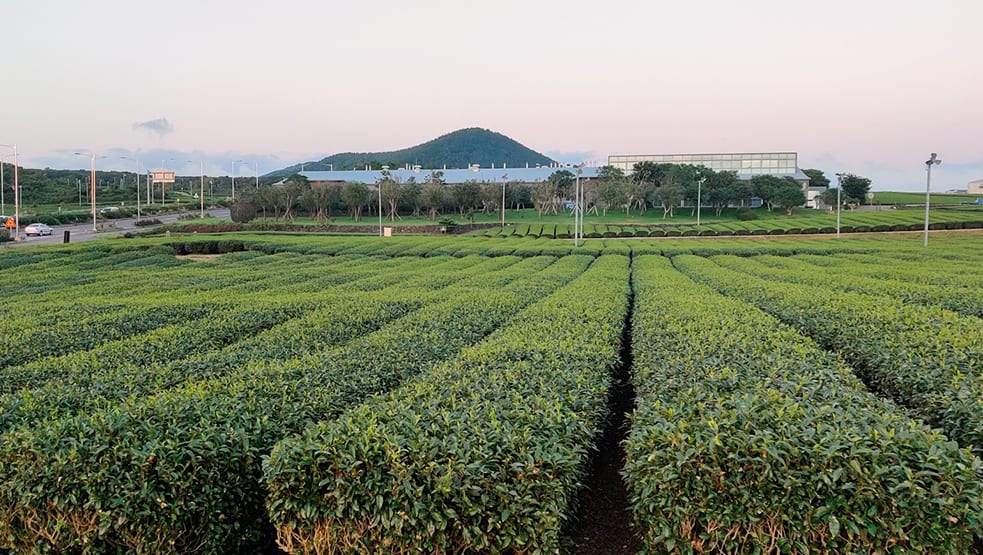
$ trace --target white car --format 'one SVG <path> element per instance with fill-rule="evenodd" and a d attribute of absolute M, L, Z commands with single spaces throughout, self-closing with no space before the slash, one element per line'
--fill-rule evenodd
<path fill-rule="evenodd" d="M 53 229 L 49 226 L 45 224 L 41 223 L 33 223 L 28 225 L 24 229 L 24 233 L 28 236 L 36 235 L 39 236 L 52 235 Z"/>

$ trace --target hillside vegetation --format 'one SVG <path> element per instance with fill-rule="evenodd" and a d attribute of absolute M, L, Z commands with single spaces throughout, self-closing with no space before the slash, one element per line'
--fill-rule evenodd
<path fill-rule="evenodd" d="M 544 155 L 528 148 L 505 135 L 481 128 L 467 128 L 452 132 L 422 144 L 399 150 L 386 152 L 341 153 L 332 155 L 315 162 L 304 162 L 304 170 L 314 171 L 333 170 L 351 170 L 369 165 L 380 170 L 382 165 L 393 167 L 418 164 L 426 168 L 463 168 L 471 164 L 485 166 L 506 164 L 514 167 L 539 164 L 548 164 L 554 161 Z M 269 174 L 271 176 L 288 176 L 301 170 L 301 165 L 297 164 Z"/>

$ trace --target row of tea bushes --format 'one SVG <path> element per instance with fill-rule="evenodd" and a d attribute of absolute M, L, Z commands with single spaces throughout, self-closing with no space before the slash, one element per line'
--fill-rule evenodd
<path fill-rule="evenodd" d="M 842 254 L 831 256 L 808 255 L 804 254 L 794 258 L 817 268 L 816 272 L 833 271 L 840 273 L 849 272 L 850 275 L 878 279 L 899 280 L 909 283 L 929 286 L 940 285 L 950 288 L 968 288 L 977 289 L 983 287 L 983 256 L 975 256 L 962 255 L 957 261 L 950 258 L 941 264 L 938 256 L 927 259 L 911 260 L 898 255 L 872 254 Z"/>
<path fill-rule="evenodd" d="M 721 266 L 779 282 L 788 282 L 826 289 L 833 288 L 839 291 L 848 291 L 886 297 L 894 301 L 940 307 L 969 316 L 983 316 L 983 280 L 979 288 L 963 290 L 939 284 L 929 285 L 896 279 L 870 278 L 857 275 L 854 265 L 840 265 L 834 280 L 829 274 L 792 257 L 766 256 L 750 258 L 715 258 Z M 932 273 L 929 268 L 923 268 L 926 274 Z"/>
<path fill-rule="evenodd" d="M 725 293 L 756 305 L 814 338 L 823 345 L 838 351 L 855 367 L 869 386 L 909 408 L 932 425 L 940 426 L 947 436 L 983 455 L 983 353 L 983 320 L 932 307 L 910 305 L 855 293 L 808 287 L 785 282 L 777 283 L 725 268 L 711 260 L 678 256 L 674 261 L 683 271 Z M 835 284 L 836 277 L 831 276 L 831 285 Z"/>
<path fill-rule="evenodd" d="M 225 374 L 250 363 L 298 358 L 308 353 L 339 345 L 376 329 L 441 295 L 440 288 L 469 277 L 471 273 L 499 270 L 517 262 L 518 258 L 474 259 L 451 259 L 440 273 L 420 273 L 417 262 L 411 259 L 391 261 L 386 275 L 397 277 L 401 283 L 386 288 L 361 288 L 371 293 L 351 293 L 352 282 L 330 296 L 322 294 L 308 312 L 301 310 L 312 301 L 269 293 L 262 303 L 249 303 L 247 307 L 227 310 L 209 319 L 173 327 L 166 327 L 133 339 L 23 367 L 19 377 L 40 384 L 42 374 L 49 377 L 42 386 L 0 397 L 0 429 L 113 404 L 134 396 L 147 396 L 189 380 L 198 380 Z M 63 372 L 55 379 L 51 376 L 57 368 L 52 362 L 60 363 Z"/>
<path fill-rule="evenodd" d="M 433 364 L 453 356 L 506 322 L 514 313 L 579 275 L 591 260 L 586 257 L 569 257 L 554 263 L 553 259 L 529 259 L 449 288 L 440 302 L 425 307 L 345 346 L 292 360 L 249 364 L 222 377 L 201 381 L 107 410 L 7 432 L 0 444 L 0 537 L 4 547 L 22 550 L 38 549 L 59 552 L 83 550 L 154 553 L 247 552 L 260 550 L 272 537 L 263 506 L 265 493 L 260 483 L 262 457 L 269 453 L 275 442 L 306 427 L 310 422 L 326 419 L 429 368 Z"/>
<path fill-rule="evenodd" d="M 636 408 L 626 449 L 626 477 L 635 523 L 648 552 L 691 553 L 879 553 L 887 546 L 892 553 L 924 552 L 966 554 L 982 524 L 983 464 L 968 450 L 962 450 L 938 432 L 911 420 L 891 403 L 872 395 L 841 361 L 792 329 L 746 303 L 727 298 L 681 274 L 663 257 L 636 258 L 633 275 L 636 290 L 633 337 Z"/>
<path fill-rule="evenodd" d="M 612 370 L 618 363 L 629 295 L 627 257 L 607 256 L 599 258 L 580 278 L 515 317 L 507 327 L 405 387 L 278 444 L 266 467 L 271 518 L 277 527 L 280 546 L 292 553 L 356 552 L 421 553 L 549 553 L 557 550 L 560 531 L 572 512 L 571 505 L 593 445 L 607 415 L 607 399 Z"/>

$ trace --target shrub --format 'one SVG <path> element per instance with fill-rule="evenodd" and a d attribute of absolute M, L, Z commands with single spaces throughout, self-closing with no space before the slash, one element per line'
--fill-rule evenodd
<path fill-rule="evenodd" d="M 672 263 L 655 257 L 636 258 L 633 342 L 637 404 L 626 446 L 626 482 L 644 552 L 681 554 L 700 553 L 881 553 L 888 544 L 896 552 L 967 554 L 980 527 L 980 462 L 931 427 L 910 420 L 902 410 L 868 392 L 837 357 L 753 306 L 724 296 L 675 271 L 673 263 L 697 278 L 716 277 L 713 261 L 687 256 Z M 734 272 L 736 288 L 748 280 Z"/>
<path fill-rule="evenodd" d="M 738 220 L 745 221 L 755 220 L 758 219 L 758 214 L 753 209 L 747 208 L 740 208 L 736 210 L 735 214 Z"/>
<path fill-rule="evenodd" d="M 256 218 L 258 209 L 254 203 L 246 200 L 238 200 L 230 209 L 230 217 L 233 222 L 240 223 L 247 223 Z"/>

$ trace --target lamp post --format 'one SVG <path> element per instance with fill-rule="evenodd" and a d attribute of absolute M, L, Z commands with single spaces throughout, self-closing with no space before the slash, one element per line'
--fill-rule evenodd
<path fill-rule="evenodd" d="M 204 218 L 204 181 L 203 164 L 203 160 L 200 160 L 200 189 L 199 193 L 200 207 L 200 218 Z"/>
<path fill-rule="evenodd" d="M 508 177 L 507 174 L 503 174 L 502 179 L 502 196 L 501 219 L 501 225 L 504 230 L 505 224 L 505 216 L 506 194 L 506 186 Z"/>
<path fill-rule="evenodd" d="M 4 165 L 3 155 L 0 155 L 0 216 L 6 212 L 5 206 L 4 193 L 4 172 L 3 163 Z"/>
<path fill-rule="evenodd" d="M 926 199 L 925 206 L 924 237 L 924 246 L 928 246 L 929 215 L 930 195 L 930 190 L 931 170 L 933 165 L 940 165 L 943 161 L 939 158 L 937 158 L 937 153 L 932 152 L 930 156 L 930 159 L 925 162 L 927 170 Z"/>
<path fill-rule="evenodd" d="M 381 182 L 377 183 L 378 197 L 378 202 L 379 224 L 379 236 L 383 237 L 382 211 L 382 193 L 381 195 L 382 186 Z"/>
<path fill-rule="evenodd" d="M 698 181 L 698 193 L 696 209 L 697 215 L 697 227 L 701 226 L 700 225 L 701 219 L 701 193 L 702 185 L 705 181 L 705 177 L 701 177 Z"/>
<path fill-rule="evenodd" d="M 258 191 L 259 187 L 259 181 L 258 166 L 258 162 L 254 162 L 255 182 L 256 188 Z"/>
<path fill-rule="evenodd" d="M 582 165 L 578 165 L 576 169 L 575 194 L 575 203 L 574 208 L 575 226 L 574 235 L 575 247 L 579 247 L 579 242 L 581 238 L 582 234 L 583 221 L 582 220 L 583 212 L 581 202 L 582 204 L 582 192 L 580 179 L 582 172 Z"/>
<path fill-rule="evenodd" d="M 92 232 L 97 233 L 96 218 L 96 161 L 97 157 L 95 153 L 75 152 L 75 155 L 90 157 L 90 200 L 92 220 Z"/>
<path fill-rule="evenodd" d="M 19 199 L 18 166 L 18 153 L 16 144 L 8 145 L 3 143 L 1 146 L 7 148 L 11 148 L 13 151 L 14 177 L 13 191 L 15 207 L 15 217 L 14 215 L 15 226 L 14 241 L 20 241 L 19 212 Z M 2 165 L 0 165 L 0 172 L 2 172 Z"/>
<path fill-rule="evenodd" d="M 837 197 L 836 227 L 836 237 L 840 239 L 840 219 L 841 199 L 841 195 L 843 180 L 847 174 L 844 173 L 837 173 L 836 176 L 838 178 Z"/>
<path fill-rule="evenodd" d="M 241 163 L 248 163 L 244 160 L 237 160 L 233 162 L 232 183 L 232 202 L 235 203 L 235 179 L 238 165 Z"/>
<path fill-rule="evenodd" d="M 140 174 L 140 163 L 138 159 L 122 156 L 119 158 L 134 161 L 136 164 L 136 171 L 135 175 L 136 179 L 136 194 L 137 220 L 139 221 L 141 218 L 140 189 L 140 184 L 139 180 Z"/>
<path fill-rule="evenodd" d="M 200 218 L 204 218 L 204 182 L 203 163 L 203 159 L 199 160 L 200 172 L 200 183 L 199 192 L 198 196 L 200 204 Z M 185 160 L 186 163 L 194 163 L 194 160 Z M 190 193 L 190 187 L 189 190 Z"/>

